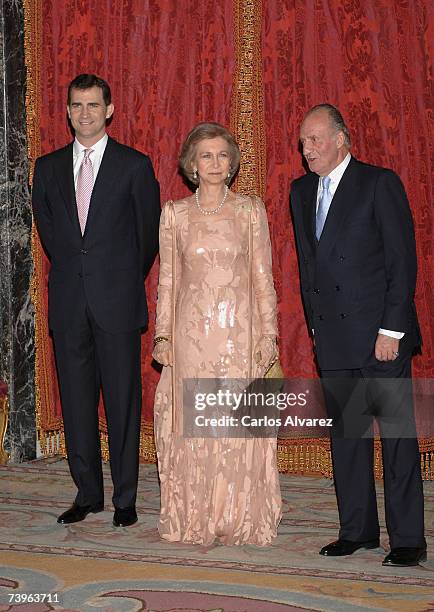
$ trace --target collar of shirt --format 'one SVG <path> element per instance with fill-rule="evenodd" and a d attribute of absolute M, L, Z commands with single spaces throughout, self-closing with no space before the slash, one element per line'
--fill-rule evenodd
<path fill-rule="evenodd" d="M 78 174 L 84 155 L 83 151 L 91 147 L 93 151 L 90 158 L 92 162 L 93 173 L 95 182 L 98 173 L 108 140 L 108 135 L 106 133 L 100 140 L 90 147 L 83 146 L 77 139 L 74 140 L 73 147 L 73 168 L 75 188 L 77 185 Z"/>
<path fill-rule="evenodd" d="M 336 191 L 340 181 L 346 169 L 350 162 L 352 154 L 348 153 L 342 162 L 327 175 L 331 178 L 329 190 L 333 198 Z M 321 195 L 323 187 L 323 177 L 320 177 L 317 194 L 317 208 Z"/>

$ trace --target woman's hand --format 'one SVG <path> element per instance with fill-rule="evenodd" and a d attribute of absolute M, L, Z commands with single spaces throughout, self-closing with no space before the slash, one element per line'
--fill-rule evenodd
<path fill-rule="evenodd" d="M 260 367 L 267 368 L 270 363 L 276 358 L 278 354 L 277 347 L 277 341 L 275 336 L 263 335 L 259 340 L 255 348 L 254 353 L 254 358 L 256 362 Z"/>
<path fill-rule="evenodd" d="M 164 366 L 172 366 L 173 364 L 172 344 L 170 339 L 165 339 L 159 341 L 155 344 L 152 356 L 156 361 Z"/>

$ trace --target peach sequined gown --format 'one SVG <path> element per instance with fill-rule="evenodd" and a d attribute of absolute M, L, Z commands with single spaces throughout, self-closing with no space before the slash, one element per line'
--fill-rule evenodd
<path fill-rule="evenodd" d="M 252 205 L 253 247 L 252 251 L 253 305 L 252 344 L 254 348 L 261 334 L 277 334 L 276 319 L 276 298 L 271 271 L 271 251 L 266 213 L 263 203 L 237 194 L 233 194 L 217 214 L 206 216 L 195 205 L 194 196 L 175 202 L 176 232 L 176 276 L 175 353 L 176 393 L 174 412 L 182 410 L 176 398 L 182 397 L 182 379 L 187 378 L 246 378 L 248 371 L 248 217 Z M 155 434 L 161 490 L 161 509 L 158 527 L 161 537 L 168 540 L 209 545 L 216 540 L 226 544 L 253 544 L 265 546 L 274 538 L 281 516 L 281 501 L 276 459 L 276 439 L 186 438 L 182 437 L 182 417 L 180 433 L 173 433 L 171 425 L 172 411 L 171 367 L 164 367 L 157 389 L 154 408 Z M 160 274 L 158 294 L 156 335 L 170 335 L 172 326 L 172 231 L 167 210 L 163 209 L 160 225 Z"/>

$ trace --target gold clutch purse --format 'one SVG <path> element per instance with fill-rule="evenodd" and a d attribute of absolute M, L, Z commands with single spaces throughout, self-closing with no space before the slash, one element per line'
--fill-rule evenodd
<path fill-rule="evenodd" d="M 280 361 L 279 357 L 276 357 L 269 365 L 266 370 L 264 374 L 264 378 L 273 379 L 285 378 L 283 370 Z"/>

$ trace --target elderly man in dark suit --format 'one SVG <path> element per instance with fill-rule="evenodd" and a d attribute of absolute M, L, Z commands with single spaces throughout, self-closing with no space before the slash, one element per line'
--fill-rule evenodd
<path fill-rule="evenodd" d="M 300 140 L 304 156 L 311 172 L 292 183 L 291 199 L 300 270 L 302 296 L 324 387 L 327 411 L 337 421 L 342 420 L 332 436 L 332 457 L 340 523 L 339 539 L 321 549 L 320 554 L 328 556 L 347 556 L 361 548 L 376 548 L 379 544 L 379 528 L 373 470 L 373 438 L 364 436 L 358 421 L 365 418 L 369 407 L 360 406 L 353 394 L 359 380 L 395 379 L 398 383 L 411 379 L 411 360 L 413 351 L 421 342 L 413 299 L 416 279 L 416 256 L 413 223 L 405 191 L 398 176 L 393 171 L 359 162 L 351 156 L 349 132 L 338 109 L 328 104 L 321 104 L 310 110 L 301 124 Z M 417 437 L 394 438 L 382 435 L 386 520 L 391 549 L 382 565 L 411 566 L 426 558 L 426 545 L 424 537 L 423 495 Z M 407 393 L 407 420 L 412 421 L 411 393 Z M 347 435 L 348 427 L 353 421 L 355 433 Z M 383 401 L 393 405 L 393 398 L 388 401 L 383 394 Z"/>
<path fill-rule="evenodd" d="M 67 146 L 36 160 L 33 184 L 33 208 L 35 221 L 43 244 L 51 261 L 49 280 L 49 324 L 53 335 L 69 465 L 78 492 L 73 506 L 58 518 L 58 522 L 68 524 L 83 520 L 88 514 L 103 511 L 104 497 L 97 410 L 100 392 L 102 388 L 108 428 L 111 473 L 113 481 L 114 526 L 128 526 L 138 521 L 135 506 L 137 488 L 141 401 L 140 328 L 147 326 L 147 308 L 144 281 L 158 250 L 159 187 L 149 158 L 136 150 L 118 143 L 106 134 L 106 121 L 112 116 L 114 109 L 108 84 L 94 75 L 82 74 L 71 82 L 68 90 L 67 111 L 76 139 Z"/>

